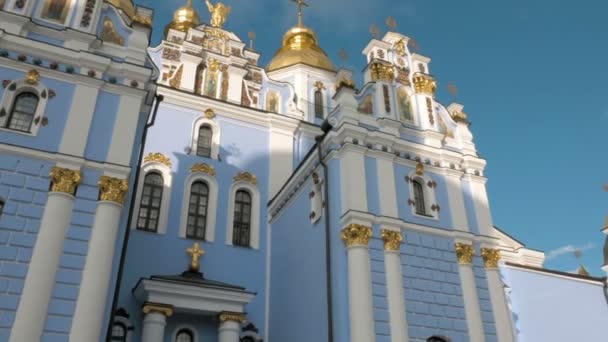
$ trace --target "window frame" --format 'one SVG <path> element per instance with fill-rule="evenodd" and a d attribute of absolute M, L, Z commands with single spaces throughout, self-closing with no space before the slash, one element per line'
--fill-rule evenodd
<path fill-rule="evenodd" d="M 200 117 L 194 121 L 192 129 L 192 139 L 190 148 L 191 154 L 199 158 L 206 158 L 215 160 L 219 160 L 220 141 L 221 135 L 221 130 L 216 118 L 211 119 L 204 116 L 202 113 Z M 206 125 L 210 127 L 212 132 L 211 147 L 211 152 L 209 157 L 197 156 L 199 135 L 200 131 L 200 127 Z"/>
<path fill-rule="evenodd" d="M 43 85 L 41 81 L 34 85 L 27 83 L 25 79 L 20 79 L 9 84 L 4 91 L 2 97 L 0 104 L 0 110 L 4 110 L 6 114 L 4 117 L 0 118 L 0 130 L 17 134 L 29 136 L 37 136 L 43 120 L 50 96 L 50 91 Z M 33 116 L 32 122 L 29 131 L 22 131 L 8 128 L 9 119 L 12 115 L 12 111 L 18 96 L 28 92 L 38 96 L 38 102 L 36 110 Z M 37 124 L 36 122 L 37 118 L 41 118 Z M 15 90 L 10 90 L 11 86 L 15 88 Z M 46 94 L 46 96 L 41 95 Z"/>
<path fill-rule="evenodd" d="M 236 191 L 235 195 L 234 204 L 234 208 L 232 227 L 233 234 L 232 243 L 235 246 L 243 247 L 247 247 L 251 246 L 251 235 L 252 217 L 253 197 L 250 192 L 242 188 L 241 188 Z M 244 213 L 244 208 L 248 206 L 249 213 L 248 222 L 245 222 L 244 218 L 247 216 Z M 247 234 L 246 243 L 242 242 L 245 229 L 243 225 L 247 225 Z M 239 195 L 243 194 L 248 197 L 239 200 Z M 239 209 L 240 217 L 237 217 L 237 209 Z M 236 226 L 237 220 L 241 227 L 237 228 Z M 239 231 L 239 234 L 236 234 L 237 230 Z M 237 235 L 240 237 L 237 239 Z"/>
<path fill-rule="evenodd" d="M 9 130 L 14 131 L 25 133 L 30 133 L 36 116 L 37 109 L 40 104 L 40 97 L 36 93 L 29 91 L 23 91 L 15 96 L 12 106 L 5 123 L 5 128 Z M 17 107 L 21 98 L 25 98 L 25 96 L 30 96 L 36 100 L 34 109 L 31 113 L 27 113 L 22 111 L 18 111 Z M 15 119 L 15 113 L 23 115 L 31 116 L 27 130 L 24 130 L 11 127 L 12 124 Z"/>
<path fill-rule="evenodd" d="M 313 93 L 313 100 L 314 118 L 317 119 L 325 119 L 324 95 L 322 90 L 320 89 L 315 89 Z"/>
<path fill-rule="evenodd" d="M 179 334 L 184 331 L 188 331 L 191 335 L 192 339 L 192 342 L 197 342 L 199 337 L 198 335 L 198 331 L 193 326 L 185 324 L 183 324 L 176 327 L 171 336 L 171 340 L 172 342 L 176 342 Z"/>
<path fill-rule="evenodd" d="M 234 246 L 233 242 L 234 226 L 234 217 L 236 194 L 239 190 L 244 190 L 248 192 L 251 197 L 250 237 L 249 246 L 236 246 L 246 248 L 259 249 L 260 239 L 260 195 L 258 187 L 246 181 L 238 181 L 232 184 L 229 194 L 228 210 L 227 215 L 226 240 L 226 244 L 229 245 Z"/>
<path fill-rule="evenodd" d="M 144 176 L 144 180 L 142 190 L 142 198 L 140 198 L 139 207 L 137 214 L 137 219 L 136 226 L 138 230 L 143 231 L 154 233 L 158 232 L 159 228 L 159 224 L 162 207 L 162 203 L 163 195 L 165 191 L 165 181 L 161 173 L 154 171 L 149 171 Z M 153 195 L 154 191 L 160 189 L 160 196 L 158 206 L 154 206 L 153 204 L 149 204 L 145 206 L 148 212 L 144 217 L 145 221 L 145 226 L 140 228 L 139 221 L 142 219 L 141 212 L 143 206 L 142 202 L 145 190 L 147 186 L 151 188 L 151 192 L 149 196 L 151 200 L 155 199 Z M 154 175 L 154 176 L 161 178 L 161 185 L 152 183 L 153 184 L 146 183 L 148 178 Z M 150 211 L 155 210 L 158 212 L 156 219 L 154 227 L 150 227 L 150 221 L 152 220 L 150 216 Z"/>
<path fill-rule="evenodd" d="M 412 215 L 416 217 L 435 220 L 439 220 L 439 210 L 432 210 L 432 205 L 438 205 L 436 195 L 436 189 L 428 186 L 428 182 L 433 182 L 433 178 L 429 177 L 427 171 L 422 175 L 418 175 L 414 169 L 407 177 L 409 178 L 408 187 L 409 191 L 408 198 L 415 201 L 414 182 L 418 181 L 421 186 L 424 202 L 425 214 L 418 213 L 416 209 L 416 204 L 410 206 Z"/>
<path fill-rule="evenodd" d="M 146 231 L 137 229 L 137 221 L 138 219 L 145 175 L 151 172 L 158 172 L 163 178 L 163 195 L 161 201 L 161 205 L 160 212 L 156 234 L 165 234 L 167 229 L 167 224 L 168 216 L 172 193 L 171 189 L 172 183 L 172 171 L 170 167 L 159 162 L 153 161 L 155 162 L 148 162 L 143 164 L 140 171 L 142 176 L 138 179 L 137 190 L 134 209 L 132 213 L 132 220 L 131 229 L 146 233 L 153 233 Z"/>
<path fill-rule="evenodd" d="M 203 172 L 192 172 L 186 179 L 184 185 L 184 189 L 188 189 L 188 191 L 183 191 L 180 228 L 179 229 L 179 238 L 189 239 L 187 233 L 188 211 L 191 185 L 199 181 L 205 182 L 208 188 L 208 200 L 205 236 L 204 241 L 209 242 L 214 242 L 215 240 L 216 221 L 217 213 L 218 189 L 218 183 L 215 177 Z"/>
<path fill-rule="evenodd" d="M 196 152 L 195 152 L 197 157 L 210 158 L 211 158 L 212 154 L 213 142 L 213 128 L 208 124 L 201 124 L 198 128 L 198 133 L 197 137 Z M 209 141 L 208 146 L 205 146 L 201 147 L 201 131 L 203 131 L 203 129 L 208 129 L 209 133 Z M 208 149 L 208 153 L 202 154 L 199 153 L 201 148 Z"/>

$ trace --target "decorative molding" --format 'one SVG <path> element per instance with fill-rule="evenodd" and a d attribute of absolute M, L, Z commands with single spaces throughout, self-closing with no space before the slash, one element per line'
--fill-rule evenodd
<path fill-rule="evenodd" d="M 76 188 L 82 181 L 82 172 L 79 170 L 73 170 L 65 168 L 53 167 L 50 172 L 49 176 L 51 180 L 51 192 L 59 192 L 66 193 L 71 195 L 75 195 Z"/>
<path fill-rule="evenodd" d="M 161 153 L 150 153 L 144 158 L 144 162 L 157 162 L 167 166 L 167 167 L 171 167 L 172 165 L 171 160 L 167 157 Z"/>
<path fill-rule="evenodd" d="M 486 248 L 481 248 L 481 255 L 483 259 L 485 267 L 488 268 L 497 268 L 500 258 L 500 250 L 496 249 Z"/>
<path fill-rule="evenodd" d="M 206 111 L 205 109 L 204 115 L 206 118 L 211 119 L 215 118 L 216 115 L 213 109 L 209 108 Z"/>
<path fill-rule="evenodd" d="M 173 314 L 173 306 L 164 304 L 152 303 L 147 302 L 143 305 L 142 310 L 144 314 L 154 313 L 158 313 L 162 314 L 167 317 L 171 317 Z"/>
<path fill-rule="evenodd" d="M 347 247 L 360 246 L 368 246 L 369 241 L 372 236 L 372 228 L 357 224 L 351 224 L 343 229 L 341 235 L 342 239 L 347 246 Z"/>
<path fill-rule="evenodd" d="M 214 168 L 210 165 L 205 163 L 198 163 L 193 165 L 191 169 L 191 173 L 198 172 L 206 173 L 207 174 L 211 176 L 216 176 L 216 172 Z"/>
<path fill-rule="evenodd" d="M 455 249 L 459 264 L 472 264 L 474 253 L 475 255 L 474 247 L 475 246 L 463 243 L 456 243 L 455 245 Z"/>
<path fill-rule="evenodd" d="M 85 7 L 82 18 L 81 19 L 81 24 L 79 24 L 83 27 L 89 27 L 91 22 L 91 18 L 95 7 L 96 1 L 97 0 L 87 0 L 85 6 Z"/>
<path fill-rule="evenodd" d="M 388 65 L 377 62 L 375 62 L 370 65 L 371 71 L 371 77 L 372 81 L 381 81 L 392 82 L 395 77 L 394 68 L 392 65 Z"/>
<path fill-rule="evenodd" d="M 225 322 L 236 322 L 240 324 L 244 323 L 246 319 L 245 314 L 241 313 L 225 312 L 223 312 L 218 315 L 220 322 L 224 323 Z"/>
<path fill-rule="evenodd" d="M 436 90 L 436 85 L 435 81 L 431 76 L 424 74 L 420 74 L 415 76 L 414 76 L 413 80 L 414 82 L 414 86 L 416 93 L 419 93 L 434 94 Z"/>
<path fill-rule="evenodd" d="M 258 184 L 258 181 L 256 176 L 255 176 L 249 172 L 242 172 L 233 177 L 234 182 L 243 181 L 250 183 L 255 186 L 259 185 Z"/>
<path fill-rule="evenodd" d="M 397 231 L 383 229 L 381 235 L 384 242 L 384 249 L 387 251 L 399 251 L 401 243 L 403 240 L 403 236 L 401 232 Z"/>
<path fill-rule="evenodd" d="M 100 191 L 100 201 L 111 201 L 120 204 L 124 204 L 125 197 L 129 189 L 128 182 L 126 179 L 121 179 L 105 176 L 101 176 L 98 182 L 98 184 Z"/>

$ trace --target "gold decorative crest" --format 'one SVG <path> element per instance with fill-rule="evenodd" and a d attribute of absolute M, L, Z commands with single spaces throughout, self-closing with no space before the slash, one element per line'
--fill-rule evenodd
<path fill-rule="evenodd" d="M 498 263 L 500 259 L 500 250 L 496 249 L 485 248 L 481 248 L 481 255 L 483 259 L 485 267 L 488 268 L 496 268 L 498 267 Z"/>
<path fill-rule="evenodd" d="M 413 80 L 414 82 L 414 86 L 416 93 L 421 93 L 434 94 L 436 90 L 436 85 L 435 80 L 431 77 L 427 75 L 416 75 L 418 76 L 414 76 Z"/>
<path fill-rule="evenodd" d="M 34 69 L 30 70 L 29 70 L 26 75 L 25 78 L 26 83 L 32 85 L 36 85 L 38 84 L 40 79 L 40 75 L 38 71 Z"/>
<path fill-rule="evenodd" d="M 169 305 L 153 303 L 148 303 L 148 302 L 143 305 L 142 310 L 144 314 L 155 313 L 159 313 L 167 317 L 168 317 L 172 316 L 173 312 L 173 306 Z"/>
<path fill-rule="evenodd" d="M 50 172 L 49 177 L 50 177 L 52 186 L 51 189 L 52 192 L 61 192 L 73 195 L 75 194 L 76 188 L 82 181 L 82 172 L 79 170 L 73 170 L 65 168 L 53 167 Z"/>
<path fill-rule="evenodd" d="M 193 173 L 196 172 L 200 172 L 205 173 L 211 176 L 215 176 L 216 172 L 212 166 L 205 163 L 198 163 L 193 165 L 190 171 Z"/>
<path fill-rule="evenodd" d="M 167 166 L 170 167 L 172 166 L 170 159 L 161 153 L 150 153 L 144 158 L 144 162 L 157 162 Z"/>
<path fill-rule="evenodd" d="M 383 81 L 390 82 L 394 80 L 395 76 L 394 69 L 392 65 L 387 65 L 379 62 L 375 62 L 370 66 L 371 70 L 371 77 L 372 81 Z"/>
<path fill-rule="evenodd" d="M 243 181 L 251 183 L 253 185 L 257 186 L 258 182 L 257 179 L 258 178 L 249 172 L 242 172 L 233 177 L 234 182 Z"/>
<path fill-rule="evenodd" d="M 401 243 L 403 240 L 403 236 L 401 232 L 390 230 L 383 229 L 381 234 L 384 242 L 384 249 L 388 251 L 399 251 Z"/>
<path fill-rule="evenodd" d="M 419 161 L 416 166 L 416 171 L 415 171 L 417 175 L 422 176 L 424 173 L 424 164 L 423 164 Z"/>
<path fill-rule="evenodd" d="M 211 119 L 215 118 L 216 115 L 214 111 L 212 111 L 214 110 L 210 108 L 206 110 L 205 110 L 204 114 L 206 118 Z"/>
<path fill-rule="evenodd" d="M 224 312 L 220 313 L 219 318 L 220 322 L 226 322 L 230 321 L 232 322 L 243 323 L 245 320 L 245 315 L 242 313 L 227 312 Z"/>
<path fill-rule="evenodd" d="M 114 178 L 106 176 L 101 176 L 98 182 L 98 184 L 100 191 L 100 201 L 111 201 L 122 205 L 129 188 L 128 183 L 126 179 L 122 179 Z"/>
<path fill-rule="evenodd" d="M 475 253 L 473 245 L 471 245 L 463 243 L 456 243 L 455 245 L 455 249 L 459 264 L 471 264 L 473 260 L 473 257 Z"/>
<path fill-rule="evenodd" d="M 323 90 L 325 89 L 325 85 L 321 81 L 317 81 L 316 83 L 315 81 L 314 87 L 318 90 Z"/>
<path fill-rule="evenodd" d="M 341 235 L 342 239 L 347 246 L 347 247 L 358 246 L 367 246 L 372 235 L 372 228 L 357 224 L 351 224 L 342 230 L 342 234 Z"/>
<path fill-rule="evenodd" d="M 398 55 L 401 56 L 405 56 L 406 54 L 406 48 L 405 43 L 403 39 L 402 39 L 395 43 L 394 48 Z"/>

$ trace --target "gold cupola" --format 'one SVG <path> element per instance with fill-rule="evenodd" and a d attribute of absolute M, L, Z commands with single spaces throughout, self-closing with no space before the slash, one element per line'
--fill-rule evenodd
<path fill-rule="evenodd" d="M 314 31 L 302 24 L 302 6 L 308 6 L 301 0 L 296 0 L 298 7 L 298 24 L 287 31 L 284 35 L 281 48 L 276 52 L 273 58 L 266 68 L 269 73 L 279 69 L 298 64 L 303 64 L 330 71 L 335 72 L 335 67 L 325 52 L 319 47 L 317 37 Z"/>
<path fill-rule="evenodd" d="M 135 15 L 135 7 L 132 0 L 107 0 L 107 2 L 114 6 L 114 7 L 123 11 L 128 17 L 132 19 Z"/>
<path fill-rule="evenodd" d="M 165 36 L 169 30 L 169 29 L 173 29 L 185 32 L 189 29 L 196 26 L 200 25 L 200 19 L 198 14 L 192 5 L 192 0 L 188 0 L 185 6 L 179 8 L 174 12 L 173 21 L 168 24 L 165 28 Z"/>

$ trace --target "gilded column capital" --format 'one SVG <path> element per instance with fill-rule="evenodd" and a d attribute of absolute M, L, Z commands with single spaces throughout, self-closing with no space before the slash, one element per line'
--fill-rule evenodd
<path fill-rule="evenodd" d="M 385 64 L 378 62 L 373 62 L 370 67 L 371 71 L 371 77 L 372 81 L 380 81 L 391 82 L 395 79 L 394 69 L 393 65 Z"/>
<path fill-rule="evenodd" d="M 219 318 L 220 322 L 224 323 L 225 322 L 232 322 L 243 323 L 245 320 L 245 314 L 241 313 L 227 312 L 223 312 L 219 314 Z"/>
<path fill-rule="evenodd" d="M 481 254 L 486 268 L 496 268 L 498 267 L 498 263 L 500 259 L 500 250 L 496 249 L 486 248 L 481 248 Z"/>
<path fill-rule="evenodd" d="M 158 313 L 168 317 L 172 316 L 173 312 L 173 307 L 174 306 L 170 305 L 155 303 L 149 303 L 147 302 L 143 305 L 142 310 L 144 314 L 154 313 Z"/>
<path fill-rule="evenodd" d="M 65 168 L 53 167 L 50 172 L 49 176 L 51 180 L 51 192 L 61 192 L 73 195 L 75 194 L 76 188 L 82 181 L 82 172 L 79 170 L 73 170 Z"/>
<path fill-rule="evenodd" d="M 358 246 L 368 246 L 369 241 L 372 235 L 372 228 L 357 224 L 351 224 L 342 230 L 341 236 L 347 247 Z"/>
<path fill-rule="evenodd" d="M 423 74 L 419 74 L 419 75 L 413 77 L 415 91 L 418 93 L 434 94 L 436 90 L 436 85 L 435 81 L 431 76 Z"/>
<path fill-rule="evenodd" d="M 384 242 L 384 249 L 387 251 L 399 251 L 401 243 L 403 240 L 403 236 L 401 232 L 397 231 L 383 229 L 381 234 Z"/>
<path fill-rule="evenodd" d="M 455 249 L 459 264 L 472 264 L 473 258 L 473 257 L 475 253 L 473 245 L 462 243 L 456 243 L 455 245 Z"/>
<path fill-rule="evenodd" d="M 126 179 L 121 179 L 105 176 L 101 176 L 98 182 L 98 184 L 100 191 L 100 201 L 109 201 L 117 203 L 121 205 L 124 203 L 124 200 L 129 188 L 128 183 Z"/>

